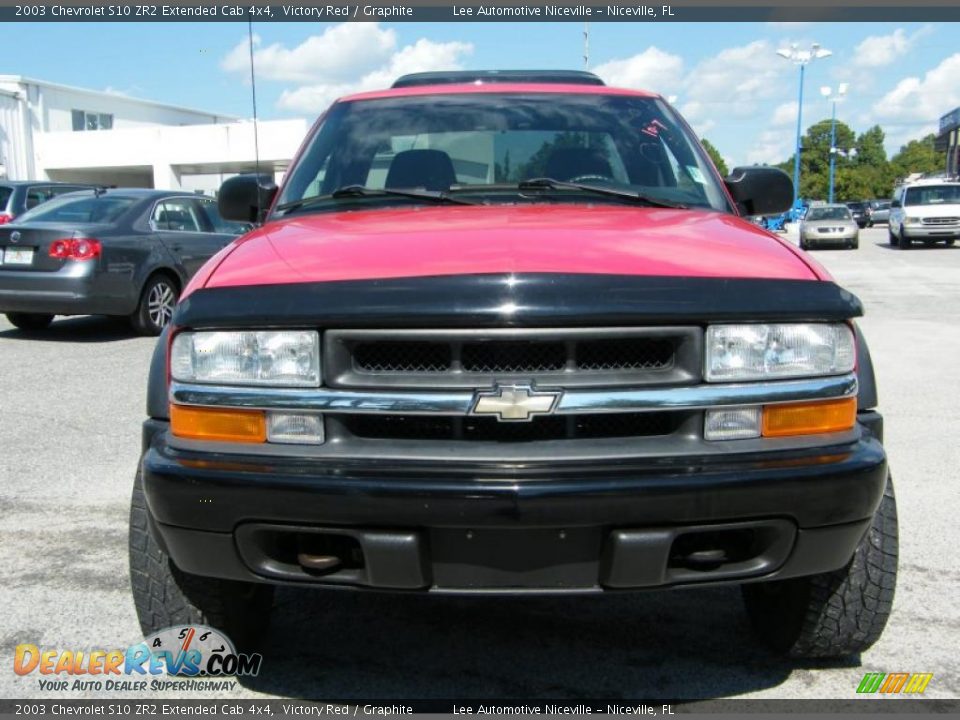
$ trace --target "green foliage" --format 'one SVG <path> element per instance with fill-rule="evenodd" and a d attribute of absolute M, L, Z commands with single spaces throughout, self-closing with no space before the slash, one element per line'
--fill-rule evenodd
<path fill-rule="evenodd" d="M 934 149 L 934 134 L 909 142 L 889 161 L 884 148 L 885 132 L 877 124 L 857 136 L 843 121 L 836 121 L 836 147 L 845 151 L 856 148 L 856 157 L 844 157 L 837 155 L 835 165 L 835 200 L 839 202 L 890 197 L 896 180 L 914 173 L 934 173 L 944 170 L 945 157 Z M 802 139 L 800 198 L 826 200 L 829 195 L 829 176 L 831 119 L 824 119 L 810 126 Z M 793 176 L 794 155 L 776 166 Z"/>
<path fill-rule="evenodd" d="M 722 177 L 725 177 L 730 173 L 727 165 L 717 148 L 705 138 L 701 139 L 701 143 Z"/>
<path fill-rule="evenodd" d="M 914 173 L 935 173 L 945 170 L 945 159 L 942 153 L 938 152 L 934 149 L 935 136 L 931 134 L 919 140 L 913 140 L 901 147 L 899 152 L 892 158 L 891 163 L 894 179 L 902 178 Z"/>

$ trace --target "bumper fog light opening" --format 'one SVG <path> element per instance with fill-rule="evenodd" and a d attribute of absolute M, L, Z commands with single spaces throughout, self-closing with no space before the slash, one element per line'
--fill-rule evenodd
<path fill-rule="evenodd" d="M 709 410 L 705 413 L 704 428 L 704 438 L 709 441 L 715 441 L 759 438 L 761 434 L 761 407 L 744 407 L 742 408 L 728 408 Z"/>
<path fill-rule="evenodd" d="M 266 436 L 269 443 L 284 444 L 318 445 L 324 442 L 324 429 L 323 416 L 319 414 L 282 412 L 271 411 L 267 413 L 267 423 Z"/>

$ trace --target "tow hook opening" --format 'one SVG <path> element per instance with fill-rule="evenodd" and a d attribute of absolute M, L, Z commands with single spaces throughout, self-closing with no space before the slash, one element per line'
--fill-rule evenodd
<path fill-rule="evenodd" d="M 364 558 L 362 548 L 356 539 L 348 536 L 322 533 L 297 533 L 288 535 L 286 539 L 292 538 L 295 542 L 295 553 L 296 561 L 305 572 L 312 575 L 322 575 L 341 570 L 356 570 L 364 568 Z"/>
<path fill-rule="evenodd" d="M 760 532 L 753 528 L 734 529 L 680 534 L 674 541 L 670 552 L 669 567 L 706 572 L 714 571 L 726 565 L 744 562 L 753 558 L 762 553 L 766 544 L 758 541 Z"/>

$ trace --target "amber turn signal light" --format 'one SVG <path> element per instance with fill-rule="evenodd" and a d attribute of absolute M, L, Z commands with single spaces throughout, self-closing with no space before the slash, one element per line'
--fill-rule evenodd
<path fill-rule="evenodd" d="M 188 407 L 171 404 L 170 409 L 171 432 L 174 436 L 186 439 L 251 443 L 265 443 L 267 434 L 265 415 L 264 411 Z"/>
<path fill-rule="evenodd" d="M 763 406 L 761 433 L 763 437 L 779 437 L 837 432 L 852 430 L 856 420 L 857 402 L 855 397 L 838 400 Z"/>

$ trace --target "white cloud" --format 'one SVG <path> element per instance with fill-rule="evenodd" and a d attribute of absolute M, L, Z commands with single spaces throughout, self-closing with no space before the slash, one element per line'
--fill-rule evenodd
<path fill-rule="evenodd" d="M 774 101 L 783 99 L 795 90 L 789 81 L 796 68 L 776 56 L 775 47 L 765 40 L 758 40 L 747 44 L 724 49 L 688 68 L 681 57 L 650 46 L 642 52 L 628 58 L 614 59 L 592 69 L 610 85 L 647 89 L 678 97 L 677 107 L 700 137 L 715 132 L 729 132 L 731 125 L 747 124 Z M 751 144 L 750 162 L 778 161 L 783 159 L 783 148 L 790 149 L 789 132 L 785 141 L 776 133 L 770 137 L 758 139 L 759 145 Z M 788 114 L 795 122 L 796 102 L 779 107 L 776 114 Z"/>
<path fill-rule="evenodd" d="M 336 98 L 348 94 L 387 87 L 400 75 L 414 72 L 462 68 L 462 58 L 472 52 L 473 45 L 461 42 L 437 42 L 422 38 L 410 45 L 399 47 L 395 30 L 382 28 L 376 23 L 344 23 L 326 28 L 322 34 L 311 36 L 297 46 L 289 48 L 278 42 L 263 48 L 261 38 L 254 36 L 254 61 L 258 80 L 295 83 L 296 87 L 282 91 L 278 104 L 281 109 L 312 113 L 322 111 Z M 249 42 L 244 40 L 228 52 L 221 61 L 221 69 L 245 76 L 249 73 Z"/>
<path fill-rule="evenodd" d="M 901 79 L 895 87 L 876 102 L 872 109 L 873 115 L 891 124 L 912 125 L 918 126 L 935 122 L 943 113 L 960 104 L 960 52 L 945 59 L 922 77 L 912 76 Z"/>
<path fill-rule="evenodd" d="M 440 43 L 421 38 L 416 43 L 402 48 L 393 54 L 383 65 L 351 81 L 336 83 L 325 82 L 306 85 L 282 93 L 278 102 L 280 108 L 294 111 L 317 112 L 324 109 L 335 99 L 345 95 L 388 87 L 398 76 L 410 73 L 440 70 L 456 70 L 462 68 L 462 58 L 472 52 L 473 47 L 470 43 L 454 42 Z"/>
<path fill-rule="evenodd" d="M 322 34 L 311 36 L 295 48 L 287 48 L 278 42 L 262 48 L 260 36 L 254 36 L 254 60 L 257 77 L 267 80 L 306 83 L 322 81 L 327 82 L 345 81 L 373 70 L 386 61 L 396 49 L 397 41 L 395 30 L 381 29 L 377 23 L 345 23 L 326 28 Z M 221 68 L 229 72 L 249 73 L 249 43 L 245 38 L 222 59 Z"/>
<path fill-rule="evenodd" d="M 769 164 L 781 162 L 793 153 L 794 135 L 788 131 L 789 130 L 767 130 L 762 132 L 747 152 L 747 164 Z"/>
<path fill-rule="evenodd" d="M 798 101 L 788 101 L 777 106 L 772 114 L 770 122 L 772 126 L 779 127 L 789 125 L 796 123 L 798 111 Z"/>
<path fill-rule="evenodd" d="M 854 50 L 853 65 L 863 68 L 875 68 L 889 65 L 909 51 L 916 41 L 931 32 L 932 28 L 927 26 L 908 36 L 906 32 L 901 28 L 888 35 L 866 37 Z"/>
<path fill-rule="evenodd" d="M 661 50 L 654 46 L 650 46 L 641 53 L 625 59 L 615 59 L 597 66 L 592 70 L 608 84 L 615 86 L 649 90 L 667 95 L 674 91 L 680 85 L 683 75 L 684 63 L 681 57 Z"/>
<path fill-rule="evenodd" d="M 877 100 L 871 108 L 869 119 L 870 123 L 879 122 L 886 133 L 886 146 L 889 152 L 896 152 L 900 146 L 909 141 L 937 131 L 939 117 L 951 109 L 960 105 L 960 84 L 957 80 L 960 75 L 960 53 L 954 53 L 922 76 L 911 76 L 901 79 L 894 88 Z"/>
<path fill-rule="evenodd" d="M 784 77 L 793 69 L 788 63 L 778 62 L 774 49 L 766 40 L 759 40 L 746 45 L 724 49 L 714 56 L 701 61 L 689 73 L 684 84 L 684 96 L 699 105 L 691 118 L 692 122 L 698 120 L 701 112 L 714 116 L 748 117 L 758 112 L 760 101 L 767 101 L 780 95 L 784 86 Z"/>

